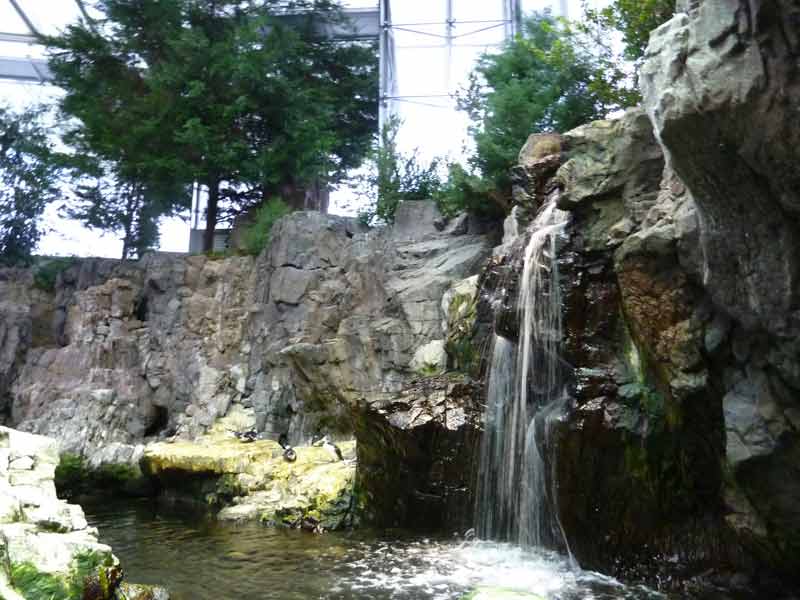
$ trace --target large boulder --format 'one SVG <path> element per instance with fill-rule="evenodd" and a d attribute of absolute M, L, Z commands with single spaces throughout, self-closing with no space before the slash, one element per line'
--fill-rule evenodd
<path fill-rule="evenodd" d="M 796 117 L 800 93 L 800 40 L 796 31 L 800 10 L 793 0 L 707 0 L 682 3 L 675 17 L 652 33 L 641 73 L 645 102 L 657 135 L 676 174 L 685 186 L 697 216 L 695 241 L 678 250 L 689 274 L 710 298 L 700 352 L 712 358 L 711 380 L 722 397 L 718 409 L 724 433 L 726 521 L 735 539 L 757 563 L 795 577 L 800 563 L 800 519 L 796 507 L 800 501 L 800 473 L 795 466 L 800 449 L 800 430 L 797 425 L 800 361 L 798 306 L 800 262 L 800 170 L 800 126 Z"/>
<path fill-rule="evenodd" d="M 87 598 L 94 600 L 111 600 L 116 597 L 115 590 L 121 581 L 122 573 L 110 547 L 98 541 L 96 529 L 88 525 L 80 506 L 69 504 L 57 497 L 53 479 L 59 460 L 58 443 L 50 438 L 0 427 L 0 541 L 4 557 L 0 571 L 0 596 L 9 600 L 38 597 Z M 167 592 L 158 589 L 160 598 L 168 598 Z M 105 586 L 98 586 L 97 580 L 105 581 Z"/>
<path fill-rule="evenodd" d="M 749 329 L 760 328 L 780 336 L 797 337 L 799 323 L 797 311 L 800 250 L 796 243 L 800 210 L 800 176 L 796 165 L 800 154 L 800 127 L 795 116 L 800 90 L 798 63 L 800 44 L 797 35 L 798 8 L 794 0 L 702 0 L 654 31 L 645 58 L 641 77 L 646 106 L 672 166 L 691 192 L 701 221 L 700 240 L 703 256 L 703 283 L 716 303 Z"/>

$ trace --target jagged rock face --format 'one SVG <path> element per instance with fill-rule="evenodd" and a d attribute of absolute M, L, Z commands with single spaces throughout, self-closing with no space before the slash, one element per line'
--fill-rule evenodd
<path fill-rule="evenodd" d="M 705 0 L 693 4 L 688 13 L 680 13 L 653 33 L 642 72 L 644 96 L 658 134 L 669 154 L 671 165 L 691 191 L 702 224 L 703 282 L 716 302 L 747 329 L 759 328 L 780 336 L 797 337 L 798 269 L 800 265 L 800 249 L 796 244 L 800 211 L 800 171 L 796 168 L 800 152 L 800 127 L 795 114 L 800 93 L 800 38 L 798 32 L 800 9 L 793 0 L 760 1 L 728 0 Z"/>
<path fill-rule="evenodd" d="M 691 242 L 679 246 L 679 257 L 688 274 L 711 299 L 700 352 L 708 358 L 710 379 L 720 392 L 725 433 L 726 484 L 724 491 L 728 526 L 757 562 L 796 576 L 799 553 L 800 520 L 796 508 L 800 502 L 800 473 L 796 465 L 800 453 L 799 402 L 798 296 L 800 179 L 800 127 L 796 115 L 800 94 L 800 36 L 800 7 L 791 0 L 773 1 L 708 0 L 684 3 L 683 11 L 652 34 L 642 72 L 646 106 L 669 162 L 686 187 L 697 215 L 696 250 Z"/>
<path fill-rule="evenodd" d="M 466 377 L 450 375 L 422 379 L 409 383 L 402 392 L 373 397 L 357 421 L 358 455 L 357 487 L 363 516 L 366 521 L 381 527 L 400 527 L 444 530 L 450 533 L 463 533 L 473 525 L 474 485 L 477 475 L 479 444 L 482 428 L 482 387 Z"/>
<path fill-rule="evenodd" d="M 394 227 L 378 233 L 362 231 L 354 221 L 313 213 L 298 213 L 279 222 L 270 251 L 259 258 L 258 311 L 250 322 L 249 336 L 251 343 L 248 389 L 253 390 L 248 402 L 260 417 L 257 425 L 275 433 L 289 431 L 293 443 L 310 434 L 316 426 L 348 432 L 352 409 L 379 395 L 398 392 L 417 375 L 411 365 L 433 360 L 431 346 L 445 347 L 447 313 L 442 308 L 442 298 L 454 283 L 476 272 L 492 246 L 488 237 L 450 229 L 438 232 L 433 223 L 439 216 L 430 202 L 406 202 L 399 207 Z"/>
<path fill-rule="evenodd" d="M 796 579 L 800 525 L 796 508 L 800 500 L 798 416 L 797 271 L 797 122 L 787 115 L 797 107 L 797 8 L 794 2 L 763 3 L 708 0 L 694 3 L 653 34 L 643 72 L 649 113 L 633 109 L 618 120 L 592 123 L 564 135 L 553 157 L 520 155 L 517 196 L 529 213 L 549 190 L 560 190 L 559 207 L 573 213 L 559 254 L 566 334 L 563 357 L 570 366 L 570 410 L 557 425 L 548 453 L 556 477 L 556 508 L 571 548 L 584 565 L 632 576 L 654 574 L 669 555 L 691 571 L 738 569 L 754 574 L 753 584 L 766 572 L 778 573 L 785 582 Z M 514 317 L 515 255 L 520 249 L 512 245 L 496 288 L 504 291 L 494 328 L 512 338 L 519 326 Z"/>
<path fill-rule="evenodd" d="M 95 260 L 62 275 L 57 298 L 64 320 L 57 323 L 62 345 L 31 350 L 14 384 L 12 419 L 23 429 L 51 435 L 62 441 L 62 452 L 86 455 L 92 465 L 138 461 L 143 438 L 181 429 L 191 436 L 211 424 L 240 392 L 236 381 L 243 379 L 239 348 L 251 289 L 252 258 L 238 258 L 216 261 L 201 257 L 182 259 L 154 254 L 138 264 L 105 262 L 97 269 Z"/>
<path fill-rule="evenodd" d="M 558 511 L 571 548 L 586 567 L 608 569 L 625 576 L 651 576 L 664 565 L 663 558 L 669 556 L 696 569 L 714 557 L 725 561 L 720 505 L 722 436 L 720 395 L 710 384 L 707 366 L 702 351 L 704 326 L 709 317 L 704 294 L 688 277 L 678 257 L 680 245 L 696 233 L 696 217 L 682 186 L 667 169 L 645 113 L 633 109 L 616 121 L 593 123 L 566 134 L 567 160 L 555 177 L 563 187 L 560 205 L 572 213 L 565 244 L 560 250 L 566 332 L 564 360 L 572 366 L 570 415 L 558 426 L 553 453 L 558 484 Z"/>
<path fill-rule="evenodd" d="M 412 380 L 440 373 L 450 360 L 445 349 L 453 349 L 453 363 L 474 361 L 468 337 L 474 315 L 475 281 L 464 279 L 478 271 L 493 244 L 489 236 L 473 234 L 466 218 L 444 223 L 432 202 L 407 202 L 399 208 L 394 228 L 370 232 L 355 220 L 308 212 L 294 213 L 276 224 L 270 248 L 257 258 L 151 255 L 137 263 L 89 260 L 79 262 L 60 276 L 55 295 L 54 340 L 25 352 L 29 344 L 5 343 L 14 359 L 2 367 L 14 381 L 12 419 L 20 428 L 58 437 L 65 452 L 84 455 L 92 468 L 108 463 L 138 463 L 146 443 L 175 435 L 183 439 L 197 438 L 234 407 L 243 418 L 240 429 L 252 427 L 274 439 L 287 432 L 292 444 L 301 445 L 318 427 L 342 439 L 352 438 L 357 426 L 374 413 L 374 403 L 399 395 Z M 410 442 L 426 445 L 436 434 L 460 429 L 432 405 L 428 426 Z M 434 470 L 443 485 L 462 476 L 457 469 Z M 418 487 L 437 486 L 424 476 L 418 478 Z M 23 311 L 27 296 L 14 305 Z"/>

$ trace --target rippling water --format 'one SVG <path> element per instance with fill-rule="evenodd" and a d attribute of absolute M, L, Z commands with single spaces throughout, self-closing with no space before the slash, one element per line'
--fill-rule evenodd
<path fill-rule="evenodd" d="M 477 586 L 493 586 L 535 593 L 548 600 L 649 600 L 663 597 L 640 587 L 623 587 L 614 580 L 596 574 L 572 570 L 561 556 L 545 552 L 524 551 L 511 545 L 485 542 L 468 543 L 408 537 L 390 538 L 371 536 L 365 533 L 316 535 L 299 531 L 275 530 L 256 524 L 233 525 L 157 505 L 150 501 L 100 502 L 82 502 L 90 523 L 99 528 L 102 541 L 111 545 L 124 566 L 127 580 L 168 586 L 175 600 L 315 600 L 456 600 Z"/>

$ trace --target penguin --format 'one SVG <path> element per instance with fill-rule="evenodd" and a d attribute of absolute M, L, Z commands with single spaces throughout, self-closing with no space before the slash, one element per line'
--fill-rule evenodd
<path fill-rule="evenodd" d="M 297 458 L 296 452 L 292 446 L 288 443 L 288 437 L 286 433 L 282 433 L 278 440 L 279 445 L 283 448 L 283 455 L 284 459 L 288 462 L 295 462 Z"/>
<path fill-rule="evenodd" d="M 251 429 L 243 431 L 237 431 L 228 429 L 240 442 L 245 443 L 249 443 L 253 442 L 257 439 L 258 435 L 255 429 Z"/>
<path fill-rule="evenodd" d="M 338 446 L 329 440 L 328 436 L 317 433 L 312 436 L 312 446 L 321 447 L 325 449 L 340 461 L 344 460 L 343 454 Z"/>

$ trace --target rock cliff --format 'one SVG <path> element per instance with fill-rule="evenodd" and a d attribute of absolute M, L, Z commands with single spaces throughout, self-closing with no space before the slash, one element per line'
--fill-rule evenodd
<path fill-rule="evenodd" d="M 617 120 L 592 123 L 543 144 L 532 136 L 514 170 L 517 222 L 507 230 L 520 232 L 547 195 L 559 194 L 559 207 L 572 213 L 558 252 L 562 286 L 568 408 L 546 448 L 554 492 L 552 501 L 571 548 L 583 565 L 631 576 L 651 577 L 658 572 L 706 573 L 712 581 L 730 583 L 723 573 L 749 573 L 735 582 L 780 595 L 797 585 L 800 489 L 798 408 L 797 286 L 797 207 L 798 121 L 791 116 L 800 102 L 796 3 L 723 0 L 692 1 L 652 35 L 642 71 L 646 110 L 633 109 Z M 483 290 L 492 299 L 496 330 L 514 340 L 519 327 L 513 304 L 523 245 L 511 243 L 502 248 Z M 508 283 L 499 300 L 494 280 Z"/>
<path fill-rule="evenodd" d="M 318 429 L 342 440 L 354 437 L 389 405 L 413 403 L 416 421 L 404 428 L 407 432 L 426 424 L 413 442 L 422 455 L 439 425 L 444 432 L 475 426 L 475 419 L 458 418 L 407 394 L 417 380 L 442 373 L 447 366 L 449 347 L 454 360 L 465 360 L 470 348 L 454 349 L 471 330 L 469 307 L 474 305 L 475 284 L 461 281 L 477 272 L 492 247 L 492 239 L 463 217 L 444 225 L 432 202 L 408 202 L 399 209 L 394 227 L 370 232 L 355 220 L 308 212 L 294 213 L 277 223 L 270 248 L 257 258 L 151 255 L 136 263 L 90 260 L 78 261 L 60 274 L 53 293 L 36 293 L 23 272 L 4 272 L 7 285 L 1 383 L 8 389 L 10 422 L 24 430 L 50 435 L 62 441 L 62 452 L 83 457 L 92 469 L 118 464 L 137 466 L 147 444 L 165 439 L 192 440 L 208 432 L 217 420 L 236 408 L 239 429 L 255 428 L 263 438 L 275 440 L 284 433 L 294 445 L 303 444 Z M 463 474 L 455 472 L 456 484 L 417 482 L 442 507 L 442 496 L 428 488 L 464 489 Z M 30 332 L 36 326 L 53 332 L 47 340 L 33 345 Z M 409 513 L 387 507 L 383 518 L 400 523 Z M 379 481 L 364 477 L 361 482 L 365 499 Z M 417 489 L 411 487 L 398 496 L 400 507 Z M 475 394 L 454 396 L 477 403 Z"/>
<path fill-rule="evenodd" d="M 797 585 L 800 568 L 800 413 L 799 226 L 800 102 L 800 11 L 795 0 L 693 0 L 679 3 L 677 16 L 653 33 L 641 71 L 646 107 L 557 136 L 531 137 L 512 172 L 515 204 L 502 245 L 465 216 L 443 224 L 431 203 L 403 203 L 393 228 L 371 232 L 352 220 L 309 212 L 295 213 L 277 223 L 270 248 L 257 258 L 153 255 L 136 264 L 84 260 L 62 273 L 54 293 L 34 289 L 26 271 L 0 271 L 0 405 L 19 428 L 59 436 L 67 451 L 85 456 L 92 464 L 137 463 L 148 442 L 179 441 L 151 446 L 150 465 L 213 432 L 222 417 L 238 414 L 237 428 L 254 427 L 265 440 L 255 447 L 273 458 L 280 433 L 299 447 L 319 428 L 339 439 L 357 439 L 358 468 L 344 473 L 350 506 L 374 524 L 461 527 L 470 521 L 480 431 L 486 342 L 494 332 L 513 341 L 520 335 L 517 295 L 528 225 L 545 199 L 557 198 L 558 207 L 570 214 L 557 250 L 564 336 L 559 370 L 564 372 L 564 409 L 541 444 L 549 478 L 546 494 L 569 546 L 583 566 L 691 586 L 721 583 L 776 596 Z M 260 474 L 224 465 L 215 471 L 253 484 L 254 497 L 227 509 L 229 515 L 272 513 L 284 487 L 267 488 Z"/>

